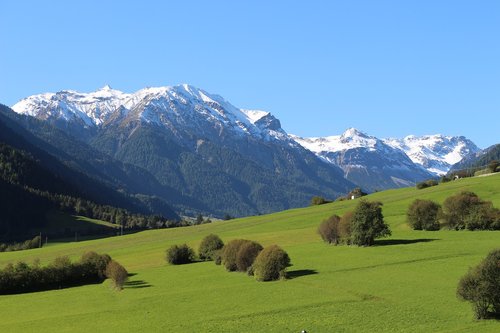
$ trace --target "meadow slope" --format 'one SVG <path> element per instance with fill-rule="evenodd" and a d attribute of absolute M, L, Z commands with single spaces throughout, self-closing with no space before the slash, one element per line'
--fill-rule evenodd
<path fill-rule="evenodd" d="M 184 228 L 154 230 L 118 237 L 73 243 L 55 243 L 43 248 L 18 252 L 0 253 L 0 267 L 19 260 L 32 261 L 38 257 L 43 265 L 59 255 L 68 255 L 74 258 L 89 250 L 108 253 L 134 274 L 122 292 L 112 290 L 108 281 L 101 284 L 59 290 L 18 295 L 0 296 L 0 332 L 99 332 L 108 331 L 131 332 L 300 332 L 303 328 L 310 332 L 500 332 L 500 321 L 475 321 L 469 304 L 458 300 L 455 294 L 458 279 L 492 249 L 500 247 L 500 232 L 486 231 L 477 232 L 444 230 L 433 232 L 411 231 L 405 223 L 405 212 L 410 202 L 416 198 L 432 199 L 442 203 L 446 197 L 465 189 L 474 191 L 484 199 L 493 201 L 495 207 L 500 207 L 500 174 L 492 176 L 464 179 L 421 190 L 410 188 L 385 191 L 370 195 L 366 199 L 383 201 L 383 213 L 393 232 L 391 237 L 377 242 L 376 246 L 368 248 L 343 246 L 335 247 L 324 244 L 316 232 L 317 225 L 332 213 L 341 214 L 355 205 L 356 200 L 340 202 L 271 214 Z M 203 237 L 211 232 L 217 234 L 225 241 L 235 238 L 253 239 L 265 245 L 277 243 L 290 254 L 293 266 L 289 268 L 291 278 L 285 281 L 260 283 L 245 274 L 228 272 L 211 262 L 174 266 L 167 265 L 164 260 L 165 249 L 170 245 L 185 242 L 196 248 Z"/>

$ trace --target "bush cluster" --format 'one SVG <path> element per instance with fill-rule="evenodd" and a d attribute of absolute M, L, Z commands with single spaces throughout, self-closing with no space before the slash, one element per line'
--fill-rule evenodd
<path fill-rule="evenodd" d="M 464 191 L 449 197 L 443 202 L 443 216 L 444 224 L 448 226 L 448 228 L 458 230 L 466 229 L 469 230 L 500 230 L 500 210 L 493 207 L 492 203 L 488 201 L 484 201 L 478 197 L 475 193 L 468 191 Z"/>
<path fill-rule="evenodd" d="M 457 289 L 457 296 L 461 299 L 472 303 L 476 319 L 482 319 L 490 317 L 496 317 L 500 316 L 500 248 L 490 252 L 486 258 L 477 266 L 470 269 L 468 273 L 460 279 Z"/>
<path fill-rule="evenodd" d="M 258 243 L 250 240 L 240 239 L 236 239 L 228 242 L 220 252 L 220 261 L 227 271 L 233 271 L 246 272 L 250 275 L 254 275 L 257 281 L 270 281 L 286 278 L 286 269 L 290 264 L 290 258 L 286 252 L 276 245 L 272 245 L 264 248 Z"/>
<path fill-rule="evenodd" d="M 361 246 L 368 246 L 373 245 L 376 238 L 388 236 L 391 234 L 389 227 L 384 221 L 381 207 L 383 203 L 377 202 L 371 202 L 364 200 L 360 200 L 353 212 L 346 212 L 341 218 L 335 215 L 322 222 L 317 230 L 325 242 L 336 245 L 343 244 L 351 244 Z"/>
<path fill-rule="evenodd" d="M 199 248 L 198 253 L 200 260 L 210 261 L 211 260 L 215 260 L 217 256 L 219 251 L 223 248 L 224 244 L 220 237 L 214 234 L 210 234 L 205 237 L 200 244 Z"/>
<path fill-rule="evenodd" d="M 242 239 L 237 239 L 229 241 L 223 248 L 221 255 L 221 262 L 224 267 L 229 271 L 235 271 L 246 272 L 253 262 L 255 258 L 262 249 L 262 246 L 254 241 Z"/>
<path fill-rule="evenodd" d="M 30 265 L 24 262 L 19 262 L 15 265 L 9 264 L 2 270 L 0 270 L 0 294 L 12 294 L 46 290 L 57 289 L 68 287 L 102 282 L 106 276 L 106 268 L 112 259 L 106 254 L 100 255 L 94 252 L 90 252 L 83 255 L 80 261 L 76 262 L 72 262 L 65 256 L 56 258 L 49 266 L 42 267 L 37 263 Z"/>
<path fill-rule="evenodd" d="M 0 252 L 4 252 L 17 251 L 31 249 L 35 248 L 39 248 L 41 243 L 41 237 L 36 235 L 33 239 L 24 241 L 25 242 L 6 244 L 8 243 L 0 243 Z"/>
<path fill-rule="evenodd" d="M 191 263 L 195 260 L 195 254 L 193 249 L 186 244 L 180 245 L 174 245 L 167 249 L 166 254 L 166 261 L 171 264 L 175 265 Z"/>
<path fill-rule="evenodd" d="M 440 226 L 439 221 L 441 209 L 440 205 L 430 200 L 426 200 L 416 199 L 409 207 L 407 211 L 407 221 L 410 226 L 415 230 L 439 230 Z"/>
<path fill-rule="evenodd" d="M 422 189 L 434 186 L 437 186 L 439 184 L 437 180 L 432 179 L 417 183 L 416 186 L 417 189 Z"/>

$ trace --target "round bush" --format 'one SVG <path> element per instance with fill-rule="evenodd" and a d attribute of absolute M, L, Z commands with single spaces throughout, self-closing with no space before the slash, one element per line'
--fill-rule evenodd
<path fill-rule="evenodd" d="M 251 247 L 254 245 L 246 245 L 249 247 L 240 252 L 240 249 L 247 244 L 258 244 L 252 241 L 243 239 L 236 239 L 228 242 L 223 248 L 221 254 L 221 261 L 225 268 L 229 271 L 236 271 L 240 270 L 238 267 L 238 262 L 240 262 L 240 268 L 246 266 L 245 264 L 248 260 L 248 258 L 243 258 L 243 256 L 251 257 Z M 247 271 L 245 269 L 240 271 Z M 253 260 L 255 257 L 251 259 Z"/>
<path fill-rule="evenodd" d="M 241 272 L 247 272 L 252 265 L 255 259 L 260 252 L 264 248 L 259 244 L 253 241 L 249 241 L 241 245 L 239 249 L 237 254 L 236 261 L 237 270 Z"/>
<path fill-rule="evenodd" d="M 426 200 L 416 199 L 409 207 L 407 213 L 407 221 L 410 226 L 415 230 L 439 230 L 440 227 L 439 222 L 440 209 L 440 205 L 430 200 Z"/>
<path fill-rule="evenodd" d="M 215 252 L 223 248 L 224 244 L 220 237 L 216 235 L 212 234 L 210 234 L 205 237 L 200 244 L 198 254 L 199 252 L 199 259 L 207 261 L 216 259 L 215 258 Z"/>
<path fill-rule="evenodd" d="M 122 289 L 124 284 L 128 278 L 128 273 L 126 269 L 121 265 L 117 262 L 113 260 L 111 260 L 107 265 L 105 273 L 106 273 L 106 277 L 110 278 L 116 288 L 121 290 Z"/>
<path fill-rule="evenodd" d="M 286 277 L 286 269 L 290 264 L 290 259 L 287 253 L 277 245 L 272 245 L 263 249 L 256 258 L 253 265 L 253 270 L 256 280 L 261 281 L 269 281 L 278 280 Z"/>
<path fill-rule="evenodd" d="M 176 265 L 181 264 L 185 264 L 193 262 L 195 258 L 194 250 L 185 244 L 180 245 L 174 245 L 169 248 L 166 252 L 166 261 L 171 264 Z"/>

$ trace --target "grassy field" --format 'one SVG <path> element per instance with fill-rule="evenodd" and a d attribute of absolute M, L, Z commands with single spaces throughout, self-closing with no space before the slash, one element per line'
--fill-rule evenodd
<path fill-rule="evenodd" d="M 448 196 L 465 189 L 471 190 L 500 208 L 500 175 L 460 180 L 421 190 L 411 188 L 381 192 L 369 196 L 368 200 L 379 200 L 384 203 L 383 213 L 393 232 L 392 237 L 379 241 L 375 247 L 365 248 L 342 246 L 337 247 L 325 245 L 315 231 L 321 220 L 334 213 L 340 214 L 356 205 L 353 200 L 300 209 L 296 209 L 269 215 L 226 221 L 192 227 L 147 231 L 119 237 L 73 243 L 51 243 L 46 248 L 0 254 L 0 268 L 7 263 L 38 258 L 45 263 L 60 255 L 69 255 L 74 258 L 89 250 L 108 253 L 135 274 L 122 292 L 112 290 L 109 283 L 52 291 L 0 297 L 0 332 L 109 332 L 300 332 L 303 328 L 310 332 L 500 332 L 500 321 L 475 321 L 469 304 L 457 300 L 455 293 L 458 279 L 492 249 L 500 247 L 500 232 L 437 231 L 433 232 L 411 231 L 405 223 L 405 212 L 410 202 L 417 197 L 436 200 L 441 203 Z M 168 266 L 164 260 L 165 249 L 172 244 L 185 242 L 196 248 L 203 237 L 209 233 L 216 233 L 225 241 L 235 238 L 245 238 L 258 241 L 265 245 L 277 243 L 289 253 L 293 264 L 289 269 L 291 278 L 285 281 L 260 283 L 242 273 L 230 273 L 210 262 L 176 266 Z"/>

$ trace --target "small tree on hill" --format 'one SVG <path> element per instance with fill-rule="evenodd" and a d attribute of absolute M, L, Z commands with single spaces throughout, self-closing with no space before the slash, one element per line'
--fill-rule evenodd
<path fill-rule="evenodd" d="M 331 244 L 337 245 L 341 242 L 340 221 L 340 217 L 336 215 L 332 215 L 321 223 L 318 228 L 318 232 L 323 240 L 325 242 Z"/>
<path fill-rule="evenodd" d="M 460 299 L 468 301 L 472 303 L 476 319 L 483 319 L 492 316 L 500 316 L 500 249 L 496 249 L 489 253 L 487 257 L 477 266 L 471 269 L 459 282 L 457 289 L 457 295 Z"/>
<path fill-rule="evenodd" d="M 214 260 L 215 252 L 218 250 L 222 249 L 224 245 L 223 241 L 221 240 L 219 236 L 213 234 L 209 234 L 204 238 L 200 244 L 198 254 L 199 252 L 199 258 L 202 260 L 208 261 L 210 260 Z"/>
<path fill-rule="evenodd" d="M 430 200 L 426 200 L 416 199 L 409 207 L 407 211 L 407 221 L 410 226 L 415 230 L 439 230 L 440 227 L 439 222 L 440 209 L 440 205 Z"/>
<path fill-rule="evenodd" d="M 116 288 L 120 290 L 123 289 L 123 284 L 127 281 L 128 277 L 128 273 L 126 269 L 121 265 L 117 262 L 113 260 L 111 260 L 108 264 L 105 272 L 107 277 L 111 279 L 115 287 Z"/>
<path fill-rule="evenodd" d="M 374 244 L 375 238 L 389 236 L 391 232 L 388 225 L 384 223 L 382 211 L 382 203 L 378 202 L 369 202 L 362 199 L 358 204 L 353 212 L 352 218 L 350 226 L 351 230 L 351 235 L 350 239 L 352 244 L 360 246 L 369 246 Z"/>
<path fill-rule="evenodd" d="M 490 162 L 488 166 L 489 171 L 493 173 L 497 171 L 498 167 L 500 166 L 500 162 L 496 160 L 494 160 Z"/>
<path fill-rule="evenodd" d="M 325 199 L 325 198 L 318 196 L 313 196 L 311 200 L 311 206 L 318 205 L 320 205 L 331 202 Z"/>
<path fill-rule="evenodd" d="M 167 262 L 174 265 L 192 263 L 195 259 L 195 254 L 193 249 L 185 244 L 180 245 L 174 245 L 169 248 L 166 252 L 166 258 Z"/>
<path fill-rule="evenodd" d="M 277 245 L 272 245 L 263 249 L 256 258 L 253 267 L 254 275 L 257 281 L 269 281 L 281 279 L 286 277 L 286 269 L 290 264 L 290 259 L 287 253 Z"/>

